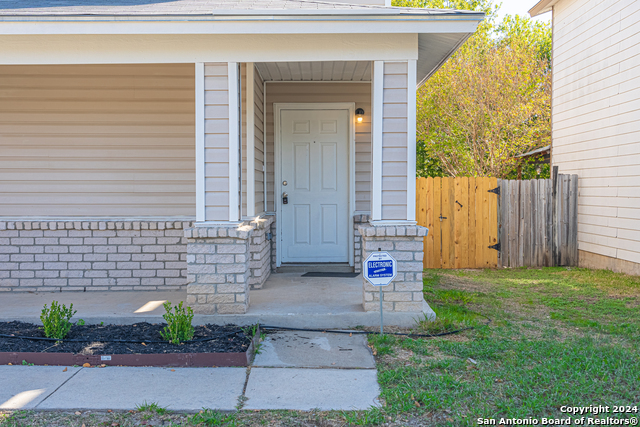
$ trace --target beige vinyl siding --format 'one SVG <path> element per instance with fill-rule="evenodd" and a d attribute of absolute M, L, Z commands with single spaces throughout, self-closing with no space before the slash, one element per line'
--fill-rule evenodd
<path fill-rule="evenodd" d="M 365 113 L 363 122 L 356 125 L 356 164 L 355 168 L 356 184 L 356 211 L 365 213 L 370 212 L 371 192 L 371 83 L 333 83 L 329 82 L 307 83 L 267 83 L 266 88 L 267 107 L 266 112 L 266 150 L 267 172 L 267 211 L 274 211 L 274 122 L 273 103 L 310 103 L 355 102 L 355 107 L 364 109 Z"/>
<path fill-rule="evenodd" d="M 0 66 L 0 217 L 186 217 L 195 217 L 194 64 L 151 64 L 147 65 L 92 65 Z"/>
<path fill-rule="evenodd" d="M 229 104 L 228 83 L 228 63 L 205 63 L 205 218 L 209 221 L 224 221 L 229 219 Z"/>
<path fill-rule="evenodd" d="M 240 63 L 240 81 L 241 103 L 240 107 L 241 113 L 241 147 L 240 151 L 241 157 L 241 184 L 240 188 L 241 194 L 241 214 L 244 218 L 247 214 L 247 104 L 246 106 L 247 98 L 246 94 L 247 88 L 247 81 L 246 63 Z"/>
<path fill-rule="evenodd" d="M 383 100 L 382 170 L 382 220 L 407 220 L 407 158 L 408 128 L 407 113 L 408 87 L 407 83 L 408 77 L 407 62 L 385 62 L 384 67 Z"/>
<path fill-rule="evenodd" d="M 247 74 L 246 70 L 247 64 L 243 63 L 241 67 L 242 137 L 242 168 L 241 172 L 242 186 L 242 215 L 247 217 L 247 155 L 250 155 L 247 151 L 247 90 L 254 90 L 254 174 L 255 214 L 259 215 L 265 211 L 264 206 L 264 179 L 263 164 L 264 160 L 263 107 L 263 82 L 257 69 L 254 64 L 254 81 L 251 89 L 247 89 Z"/>
<path fill-rule="evenodd" d="M 590 0 L 562 0 L 554 6 L 553 146 L 552 156 L 553 164 L 559 166 L 560 173 L 579 174 L 578 223 L 578 242 L 580 250 L 640 264 L 640 2 L 627 0 L 596 1 Z"/>
<path fill-rule="evenodd" d="M 264 130 L 264 86 L 263 81 L 257 68 L 254 74 L 254 113 L 255 117 L 254 121 L 255 131 L 255 192 L 255 213 L 258 215 L 265 212 L 264 197 L 264 172 L 263 168 L 265 157 Z"/>

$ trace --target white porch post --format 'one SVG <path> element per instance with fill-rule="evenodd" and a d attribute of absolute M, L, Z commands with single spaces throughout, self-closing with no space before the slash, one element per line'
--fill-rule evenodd
<path fill-rule="evenodd" d="M 247 216 L 253 218 L 255 215 L 255 128 L 255 106 L 254 99 L 255 89 L 254 63 L 250 62 L 246 64 L 246 156 L 246 164 L 247 170 L 246 174 L 247 186 L 246 190 Z"/>
<path fill-rule="evenodd" d="M 228 62 L 228 83 L 229 105 L 229 185 L 229 222 L 236 222 L 240 220 L 240 199 L 239 195 L 240 189 L 240 140 L 239 117 L 240 98 L 239 87 L 239 71 L 237 62 Z"/>
<path fill-rule="evenodd" d="M 377 221 L 382 220 L 382 155 L 383 119 L 383 99 L 384 77 L 384 61 L 373 61 L 372 68 L 372 182 L 371 205 L 372 220 Z"/>
<path fill-rule="evenodd" d="M 205 221 L 205 128 L 205 110 L 204 63 L 195 63 L 195 140 L 196 174 L 196 221 L 201 222 Z"/>
<path fill-rule="evenodd" d="M 408 69 L 407 76 L 407 221 L 415 221 L 416 217 L 416 123 L 416 112 L 417 64 L 417 60 L 409 60 L 407 64 Z"/>

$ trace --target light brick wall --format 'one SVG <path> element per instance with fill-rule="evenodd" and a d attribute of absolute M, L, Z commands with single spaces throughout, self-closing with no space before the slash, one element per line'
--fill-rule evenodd
<path fill-rule="evenodd" d="M 188 248 L 187 263 L 188 271 L 187 302 L 197 314 L 241 314 L 245 313 L 249 305 L 248 278 L 249 274 L 249 240 L 251 236 L 252 229 L 251 225 L 240 225 L 239 227 L 221 226 L 199 226 L 185 230 L 185 236 L 188 240 Z"/>
<path fill-rule="evenodd" d="M 16 221 L 12 222 L 0 222 L 0 291 L 50 291 L 165 290 L 177 290 L 187 286 L 187 245 L 183 229 L 191 226 L 192 222 L 171 221 Z"/>
<path fill-rule="evenodd" d="M 277 220 L 274 214 L 272 224 L 271 222 L 270 230 L 272 234 L 271 243 L 271 271 L 275 273 L 277 270 L 277 231 Z"/>
<path fill-rule="evenodd" d="M 368 224 L 370 220 L 370 215 L 366 214 L 360 215 L 354 215 L 354 272 L 362 272 L 362 264 L 363 260 L 362 255 L 362 237 L 358 228 L 359 226 L 364 224 Z"/>
<path fill-rule="evenodd" d="M 397 262 L 397 275 L 393 282 L 387 286 L 382 287 L 383 295 L 383 310 L 401 312 L 422 312 L 427 313 L 431 311 L 424 299 L 422 278 L 423 242 L 427 229 L 420 226 L 373 226 L 369 224 L 362 224 L 358 226 L 363 243 L 362 259 L 366 259 L 370 253 L 380 250 L 388 252 Z M 380 310 L 379 287 L 371 286 L 363 277 L 363 303 L 365 311 L 376 311 Z"/>
<path fill-rule="evenodd" d="M 274 216 L 266 216 L 255 220 L 233 225 L 201 225 L 185 230 L 185 236 L 188 242 L 188 251 L 187 262 L 188 270 L 187 303 L 193 308 L 195 313 L 206 314 L 241 314 L 246 312 L 249 306 L 249 287 L 260 288 L 270 275 L 271 245 L 266 235 L 272 228 Z"/>
<path fill-rule="evenodd" d="M 269 277 L 271 273 L 271 242 L 268 238 L 267 234 L 271 232 L 271 225 L 274 220 L 274 216 L 266 216 L 250 222 L 254 230 L 250 238 L 250 271 L 249 284 L 252 289 L 260 289 Z"/>

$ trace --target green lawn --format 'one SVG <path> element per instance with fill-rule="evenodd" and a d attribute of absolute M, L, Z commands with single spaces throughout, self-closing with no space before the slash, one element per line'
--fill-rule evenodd
<path fill-rule="evenodd" d="M 470 325 L 477 328 L 452 336 L 423 340 L 397 339 L 393 337 L 369 337 L 379 353 L 379 377 L 386 405 L 384 411 L 389 414 L 412 414 L 427 421 L 435 415 L 434 424 L 477 425 L 477 418 L 554 418 L 567 417 L 560 410 L 561 406 L 609 405 L 612 412 L 615 405 L 640 406 L 640 277 L 584 269 L 546 268 L 542 269 L 460 270 L 438 270 L 425 275 L 425 297 L 439 316 L 439 320 L 425 327 L 430 333 Z M 625 415 L 610 413 L 601 416 L 638 417 L 638 413 Z M 493 320 L 488 327 L 478 313 L 489 317 Z"/>
<path fill-rule="evenodd" d="M 425 297 L 438 315 L 438 321 L 420 324 L 414 331 L 432 334 L 473 327 L 458 334 L 434 338 L 417 339 L 370 335 L 369 341 L 375 350 L 384 405 L 381 409 L 359 412 L 240 411 L 234 414 L 221 414 L 211 410 L 191 417 L 185 414 L 160 414 L 151 406 L 138 413 L 81 415 L 19 412 L 0 418 L 0 426 L 118 425 L 122 427 L 157 421 L 166 425 L 308 426 L 381 425 L 403 426 L 408 425 L 478 425 L 477 419 L 524 418 L 566 418 L 567 414 L 560 412 L 562 406 L 610 406 L 610 413 L 601 413 L 599 417 L 638 419 L 639 413 L 613 414 L 613 406 L 640 406 L 640 278 L 603 271 L 571 268 L 463 270 L 438 270 L 425 274 Z"/>

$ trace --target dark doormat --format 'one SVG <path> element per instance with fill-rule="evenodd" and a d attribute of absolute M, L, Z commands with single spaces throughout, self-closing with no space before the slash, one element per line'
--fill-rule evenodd
<path fill-rule="evenodd" d="M 308 272 L 304 274 L 303 273 L 302 277 L 325 277 L 348 278 L 353 278 L 357 277 L 360 273 L 348 272 L 342 273 L 344 272 Z"/>

